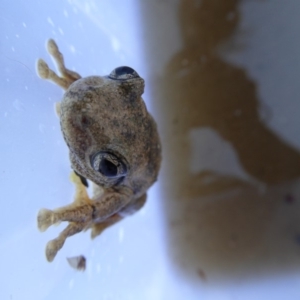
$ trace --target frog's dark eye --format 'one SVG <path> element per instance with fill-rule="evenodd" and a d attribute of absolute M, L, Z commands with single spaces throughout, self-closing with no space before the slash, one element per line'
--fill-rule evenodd
<path fill-rule="evenodd" d="M 127 171 L 125 164 L 115 155 L 109 152 L 101 151 L 96 154 L 91 158 L 91 162 L 92 168 L 96 171 L 100 173 L 104 176 L 108 178 L 118 178 L 126 175 Z"/>
<path fill-rule="evenodd" d="M 118 172 L 118 168 L 115 164 L 108 160 L 104 158 L 103 158 L 100 163 L 99 166 L 99 172 L 108 177 L 113 177 L 117 176 Z"/>
<path fill-rule="evenodd" d="M 116 80 L 126 80 L 139 77 L 138 73 L 133 69 L 127 66 L 122 66 L 115 69 L 110 73 L 109 78 Z"/>

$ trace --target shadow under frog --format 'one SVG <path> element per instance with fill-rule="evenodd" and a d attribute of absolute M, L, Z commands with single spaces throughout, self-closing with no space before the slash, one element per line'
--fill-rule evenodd
<path fill-rule="evenodd" d="M 300 175 L 300 156 L 298 152 L 283 141 L 264 124 L 259 115 L 259 104 L 255 83 L 249 78 L 244 70 L 225 61 L 218 54 L 218 49 L 234 32 L 239 21 L 238 0 L 181 0 L 179 7 L 179 20 L 184 44 L 183 50 L 176 54 L 166 66 L 163 79 L 152 77 L 152 83 L 157 89 L 153 94 L 157 111 L 162 115 L 158 119 L 163 143 L 164 159 L 161 175 L 161 186 L 167 223 L 167 235 L 169 239 L 169 253 L 175 265 L 185 274 L 200 281 L 204 271 L 207 280 L 246 276 L 251 276 L 300 267 L 299 247 L 295 241 L 295 236 L 300 232 L 299 203 L 295 201 L 287 205 L 285 199 L 289 193 L 300 194 L 300 187 L 297 179 Z M 223 176 L 210 170 L 203 171 L 193 174 L 189 170 L 191 150 L 188 141 L 189 131 L 196 128 L 210 128 L 233 146 L 241 166 L 254 181 L 249 181 L 233 176 Z M 153 60 L 158 55 L 153 52 L 148 54 Z M 151 24 L 146 15 L 145 22 Z"/>

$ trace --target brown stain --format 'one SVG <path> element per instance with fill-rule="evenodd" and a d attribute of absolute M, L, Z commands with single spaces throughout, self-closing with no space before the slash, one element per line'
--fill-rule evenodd
<path fill-rule="evenodd" d="M 188 277 L 195 277 L 198 269 L 205 269 L 212 279 L 239 278 L 243 276 L 254 276 L 299 269 L 300 265 L 300 251 L 293 238 L 300 228 L 299 203 L 290 210 L 284 200 L 285 196 L 293 190 L 300 195 L 300 188 L 296 180 L 300 175 L 300 156 L 298 152 L 283 141 L 262 122 L 259 116 L 259 101 L 255 84 L 248 76 L 244 69 L 224 61 L 218 54 L 218 47 L 231 38 L 239 22 L 238 0 L 205 0 L 199 1 L 181 0 L 179 10 L 179 22 L 184 43 L 183 49 L 174 56 L 166 66 L 162 80 L 153 74 L 151 80 L 156 89 L 153 94 L 163 146 L 163 167 L 159 178 L 162 189 L 163 201 L 167 227 L 168 249 L 171 261 Z M 218 175 L 208 170 L 197 174 L 191 174 L 189 170 L 190 148 L 188 141 L 188 133 L 192 128 L 210 127 L 233 146 L 244 170 L 250 175 L 264 185 L 263 189 L 258 185 L 246 182 L 238 178 Z M 154 60 L 159 53 L 148 51 L 149 58 Z M 153 38 L 148 43 L 154 48 L 160 44 Z M 144 19 L 146 26 L 152 26 L 150 17 Z M 205 179 L 209 177 L 214 179 L 207 183 Z"/>
<path fill-rule="evenodd" d="M 199 277 L 202 281 L 207 281 L 207 278 L 204 270 L 200 269 L 199 270 L 198 268 L 197 273 Z"/>

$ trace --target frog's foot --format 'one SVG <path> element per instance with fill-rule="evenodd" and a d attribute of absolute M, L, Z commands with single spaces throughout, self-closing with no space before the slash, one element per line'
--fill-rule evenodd
<path fill-rule="evenodd" d="M 48 209 L 41 209 L 38 214 L 37 218 L 38 228 L 42 232 L 46 230 L 52 225 L 58 223 L 62 221 L 75 222 L 83 222 L 88 223 L 92 221 L 93 215 L 95 208 L 91 205 L 80 205 L 80 206 L 72 204 L 67 206 L 59 208 L 53 211 Z"/>
<path fill-rule="evenodd" d="M 61 221 L 70 221 L 79 222 L 86 221 L 90 220 L 93 212 L 93 201 L 89 197 L 87 193 L 86 188 L 82 183 L 80 178 L 73 171 L 70 176 L 70 180 L 75 184 L 75 197 L 74 202 L 70 205 L 63 207 L 57 209 L 53 211 L 48 209 L 41 209 L 38 214 L 37 221 L 39 230 L 43 232 L 48 229 L 52 225 L 58 223 Z"/>
<path fill-rule="evenodd" d="M 42 231 L 42 229 L 46 230 L 50 226 L 59 222 L 67 221 L 70 222 L 85 222 L 87 223 L 92 221 L 95 209 L 97 209 L 92 205 L 76 205 L 72 204 L 67 206 L 56 209 L 52 211 L 47 209 L 43 209 L 39 211 L 38 218 L 38 226 Z"/>
<path fill-rule="evenodd" d="M 61 73 L 62 77 L 60 77 L 52 70 L 49 67 L 45 61 L 41 59 L 38 60 L 37 65 L 37 69 L 38 73 L 41 78 L 50 80 L 60 86 L 64 89 L 67 90 L 70 85 L 75 81 L 81 78 L 81 76 L 77 73 L 66 68 L 64 64 L 64 61 L 63 56 L 59 51 L 57 45 L 54 40 L 50 39 L 47 44 L 47 49 L 49 53 L 54 59 L 56 63 L 60 73 Z"/>
<path fill-rule="evenodd" d="M 81 76 L 77 73 L 73 71 L 66 68 L 64 63 L 64 59 L 62 53 L 60 52 L 58 47 L 56 43 L 53 39 L 49 39 L 47 45 L 47 49 L 49 53 L 54 59 L 56 63 L 60 73 L 61 73 L 62 77 L 72 82 L 73 82 L 81 78 Z"/>
<path fill-rule="evenodd" d="M 50 78 L 50 74 L 48 73 L 52 72 L 47 64 L 43 59 L 39 59 L 37 63 L 37 68 L 38 74 L 41 78 L 45 79 L 49 79 Z"/>
<path fill-rule="evenodd" d="M 46 256 L 48 261 L 52 261 L 57 253 L 62 247 L 66 239 L 66 238 L 79 232 L 87 229 L 91 224 L 93 220 L 93 215 L 95 208 L 90 205 L 86 205 L 77 206 L 71 203 L 71 205 L 54 210 L 42 209 L 39 212 L 37 220 L 38 220 L 38 227 L 40 231 L 45 231 L 48 227 L 61 221 L 67 221 L 70 223 L 67 227 L 56 239 L 52 240 L 47 244 L 46 249 Z"/>
<path fill-rule="evenodd" d="M 41 78 L 50 80 L 51 81 L 62 87 L 62 88 L 66 90 L 69 87 L 70 83 L 63 78 L 59 77 L 53 70 L 51 70 L 45 61 L 41 59 L 39 59 L 37 63 L 37 69 L 38 73 Z"/>
<path fill-rule="evenodd" d="M 37 221 L 38 225 L 38 229 L 42 232 L 46 231 L 50 226 L 58 222 L 55 217 L 55 213 L 51 210 L 47 209 L 41 209 L 38 214 Z"/>
<path fill-rule="evenodd" d="M 54 259 L 57 253 L 63 246 L 67 238 L 77 233 L 82 231 L 87 225 L 86 223 L 82 222 L 70 222 L 68 226 L 61 232 L 57 238 L 52 240 L 47 243 L 46 249 L 45 251 L 47 260 L 50 262 Z"/>

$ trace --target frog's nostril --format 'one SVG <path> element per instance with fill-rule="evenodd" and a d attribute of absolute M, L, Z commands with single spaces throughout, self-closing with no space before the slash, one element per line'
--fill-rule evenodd
<path fill-rule="evenodd" d="M 122 66 L 115 69 L 110 73 L 109 78 L 116 80 L 125 80 L 139 77 L 138 73 L 133 69 L 127 66 Z"/>

